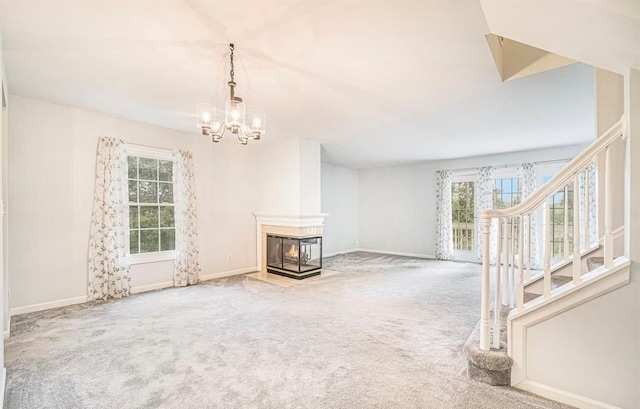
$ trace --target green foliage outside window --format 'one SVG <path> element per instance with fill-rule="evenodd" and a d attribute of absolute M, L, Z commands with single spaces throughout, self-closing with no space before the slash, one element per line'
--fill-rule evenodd
<path fill-rule="evenodd" d="M 453 245 L 455 250 L 473 251 L 474 247 L 475 219 L 474 190 L 474 182 L 457 182 L 452 184 L 452 227 Z"/>

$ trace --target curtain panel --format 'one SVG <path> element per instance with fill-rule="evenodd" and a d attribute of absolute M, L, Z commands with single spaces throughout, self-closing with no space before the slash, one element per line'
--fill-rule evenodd
<path fill-rule="evenodd" d="M 453 259 L 452 217 L 452 198 L 451 194 L 452 186 L 452 170 L 436 171 L 436 240 L 435 255 L 437 259 L 445 260 L 449 260 Z"/>
<path fill-rule="evenodd" d="M 127 205 L 128 201 L 127 196 L 128 191 L 126 173 L 127 167 L 125 145 L 123 141 L 108 137 L 101 137 L 98 142 L 94 191 L 93 207 L 90 228 L 88 260 L 88 295 L 91 300 L 114 298 L 121 298 L 130 295 L 131 280 L 129 263 L 127 257 L 129 215 Z"/>
<path fill-rule="evenodd" d="M 479 169 L 476 179 L 475 186 L 476 199 L 475 200 L 475 221 L 477 259 L 482 262 L 482 255 L 483 251 L 484 239 L 482 228 L 482 221 L 480 211 L 486 209 L 490 209 L 494 207 L 493 199 L 495 187 L 495 168 L 491 166 L 487 166 Z M 490 227 L 490 262 L 495 264 L 497 251 L 497 228 L 498 224 L 496 219 L 492 219 Z"/>
<path fill-rule="evenodd" d="M 197 226 L 197 215 L 194 177 L 193 154 L 189 151 L 179 150 L 174 152 L 175 179 L 174 184 L 174 196 L 176 235 L 176 241 L 174 275 L 174 286 L 181 286 L 198 284 L 201 270 L 199 258 L 199 252 Z"/>
<path fill-rule="evenodd" d="M 538 220 L 543 220 L 543 216 L 541 216 L 541 209 L 532 213 L 530 224 L 526 217 L 523 228 L 526 233 L 530 228 L 530 243 L 525 241 L 524 246 L 530 246 L 530 252 L 529 257 L 532 269 L 540 269 L 542 265 L 541 255 L 538 237 Z M 521 201 L 523 201 L 533 194 L 537 187 L 537 172 L 535 163 L 521 163 L 517 169 L 517 174 L 521 184 L 521 192 L 522 196 Z"/>

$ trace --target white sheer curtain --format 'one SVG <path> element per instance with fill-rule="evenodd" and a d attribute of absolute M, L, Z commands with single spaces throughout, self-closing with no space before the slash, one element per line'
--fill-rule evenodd
<path fill-rule="evenodd" d="M 452 183 L 452 170 L 436 171 L 436 242 L 435 255 L 437 259 L 446 260 L 453 259 L 452 219 L 452 199 L 451 195 Z"/>
<path fill-rule="evenodd" d="M 90 229 L 88 263 L 88 294 L 90 299 L 122 298 L 130 295 L 130 284 L 129 263 L 127 259 L 129 214 L 127 207 L 127 186 L 126 171 L 127 167 L 125 145 L 123 141 L 108 137 L 101 137 L 98 144 L 96 166 L 93 207 Z"/>
<path fill-rule="evenodd" d="M 523 201 L 534 193 L 537 187 L 537 174 L 536 165 L 533 163 L 521 163 L 517 169 L 517 173 L 521 186 L 521 192 L 522 196 L 521 201 Z M 529 255 L 532 269 L 539 269 L 542 265 L 542 261 L 540 257 L 540 252 L 538 240 L 538 224 L 539 216 L 538 212 L 533 212 L 531 216 L 531 226 L 530 243 L 531 254 Z M 525 219 L 524 231 L 526 232 L 529 228 L 529 222 Z M 528 247 L 529 243 L 525 242 L 524 245 Z"/>
<path fill-rule="evenodd" d="M 174 286 L 181 286 L 198 284 L 201 268 L 199 258 L 199 248 L 198 243 L 196 197 L 195 192 L 194 177 L 193 154 L 189 151 L 179 150 L 174 152 L 175 173 L 174 190 L 175 221 L 176 229 L 176 254 L 174 272 Z"/>
<path fill-rule="evenodd" d="M 480 211 L 484 209 L 490 209 L 494 207 L 493 199 L 495 187 L 495 168 L 491 166 L 479 168 L 476 179 L 475 186 L 475 217 L 476 221 L 475 225 L 477 254 L 478 260 L 482 261 L 482 253 L 484 241 L 484 237 L 482 233 L 482 223 Z M 490 227 L 490 248 L 491 253 L 490 262 L 494 264 L 496 260 L 497 244 L 497 220 L 492 220 Z"/>

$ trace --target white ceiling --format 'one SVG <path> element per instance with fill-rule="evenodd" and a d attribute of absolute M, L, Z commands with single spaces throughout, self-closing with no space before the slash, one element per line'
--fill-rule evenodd
<path fill-rule="evenodd" d="M 356 169 L 413 161 L 450 158 L 589 142 L 594 138 L 593 68 L 579 64 L 502 84 L 484 37 L 489 30 L 478 0 L 355 1 L 321 0 L 128 0 L 2 0 L 3 46 L 10 93 L 83 108 L 197 134 L 194 110 L 196 102 L 210 101 L 223 106 L 228 78 L 228 42 L 236 43 L 238 94 L 251 106 L 267 110 L 268 131 L 260 144 L 297 136 L 318 140 L 323 144 L 323 160 Z"/>

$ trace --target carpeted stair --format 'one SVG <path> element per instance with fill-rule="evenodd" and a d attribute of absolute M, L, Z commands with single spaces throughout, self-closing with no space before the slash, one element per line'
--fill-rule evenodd
<path fill-rule="evenodd" d="M 502 337 L 500 344 L 500 349 L 491 349 L 487 351 L 480 350 L 480 322 L 476 327 L 469 337 L 463 348 L 464 353 L 468 361 L 467 374 L 469 378 L 495 386 L 510 386 L 510 380 L 512 361 L 507 354 L 506 335 L 506 325 L 509 308 L 505 306 L 501 311 Z M 551 276 L 551 290 L 558 288 L 572 281 L 572 277 L 556 274 Z M 603 257 L 590 257 L 586 259 L 589 272 L 603 265 L 604 261 Z M 541 292 L 535 291 L 531 289 L 528 292 L 525 287 L 524 298 L 524 304 L 542 296 Z"/>
<path fill-rule="evenodd" d="M 491 349 L 487 351 L 480 350 L 480 321 L 464 345 L 463 350 L 468 362 L 467 367 L 467 376 L 471 379 L 475 380 L 495 386 L 510 386 L 510 379 L 512 362 L 511 358 L 507 355 L 506 334 L 506 319 L 509 312 L 509 307 L 504 307 L 501 311 L 502 336 L 500 343 L 500 349 Z"/>

